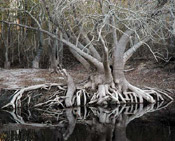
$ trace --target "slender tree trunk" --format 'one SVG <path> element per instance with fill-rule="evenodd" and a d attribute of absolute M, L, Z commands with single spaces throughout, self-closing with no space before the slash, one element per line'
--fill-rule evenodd
<path fill-rule="evenodd" d="M 70 51 L 73 55 L 85 68 L 85 69 L 89 71 L 90 67 L 90 64 L 80 55 L 75 51 L 73 49 L 69 48 Z"/>
<path fill-rule="evenodd" d="M 58 62 L 60 66 L 62 66 L 63 60 L 63 43 L 60 41 L 59 41 L 57 49 L 57 64 Z M 62 41 L 62 34 L 60 31 L 60 38 Z"/>
<path fill-rule="evenodd" d="M 50 58 L 50 62 L 51 66 L 50 67 L 54 69 L 54 72 L 57 72 L 57 67 L 59 63 L 59 66 L 62 66 L 63 52 L 63 44 L 62 42 L 57 40 L 58 39 L 53 39 L 53 47 L 51 41 L 49 41 L 50 50 L 51 50 Z M 54 34 L 57 36 L 59 36 L 58 32 L 58 28 L 56 28 Z M 60 39 L 62 39 L 62 33 L 60 33 Z"/>
<path fill-rule="evenodd" d="M 4 63 L 4 67 L 5 69 L 9 69 L 10 68 L 10 61 L 9 61 L 9 58 L 8 55 L 9 55 L 9 45 L 10 45 L 10 25 L 8 26 L 7 40 L 6 43 L 4 42 L 4 45 L 5 45 L 5 63 Z M 4 41 L 5 41 L 5 40 Z"/>
<path fill-rule="evenodd" d="M 40 31 L 38 32 L 39 36 L 39 46 L 37 52 L 37 54 L 34 59 L 32 65 L 33 68 L 39 68 L 39 64 L 41 55 L 43 51 L 43 33 Z"/>
<path fill-rule="evenodd" d="M 50 45 L 51 49 L 51 57 L 50 55 L 51 59 L 51 68 L 55 69 L 54 70 L 54 72 L 57 72 L 57 65 L 59 64 L 59 60 L 56 59 L 58 59 L 57 56 L 58 42 L 58 40 L 54 39 L 53 41 L 53 45 Z M 56 28 L 54 34 L 56 34 L 58 37 L 58 31 Z"/>

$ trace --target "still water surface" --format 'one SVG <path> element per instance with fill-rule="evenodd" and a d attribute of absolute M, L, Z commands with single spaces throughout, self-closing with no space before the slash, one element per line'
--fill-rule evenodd
<path fill-rule="evenodd" d="M 168 107 L 164 104 L 160 104 L 150 105 L 120 105 L 113 107 L 81 107 L 61 110 L 49 111 L 43 111 L 39 109 L 31 110 L 6 111 L 0 111 L 0 141 L 16 141 L 14 140 L 23 141 L 65 141 L 63 140 L 72 141 L 175 141 L 175 103 L 171 103 Z"/>

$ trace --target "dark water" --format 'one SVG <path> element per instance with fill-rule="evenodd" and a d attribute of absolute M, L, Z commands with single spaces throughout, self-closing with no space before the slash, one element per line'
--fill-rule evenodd
<path fill-rule="evenodd" d="M 175 141 L 175 103 L 171 103 L 168 107 L 163 103 L 153 105 L 123 105 L 112 107 L 85 107 L 70 109 L 50 111 L 32 110 L 22 110 L 7 112 L 9 111 L 0 111 L 0 141 L 12 141 L 16 140 L 21 141 L 62 141 L 66 140 L 71 141 Z"/>

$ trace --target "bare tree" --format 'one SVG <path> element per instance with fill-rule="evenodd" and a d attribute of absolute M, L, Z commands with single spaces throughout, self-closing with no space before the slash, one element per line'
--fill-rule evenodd
<path fill-rule="evenodd" d="M 136 101 L 139 97 L 139 103 L 141 103 L 145 100 L 151 103 L 154 103 L 156 99 L 154 99 L 150 92 L 147 92 L 131 84 L 126 80 L 124 72 L 124 67 L 127 60 L 132 56 L 134 52 L 144 44 L 146 44 L 156 59 L 158 58 L 147 43 L 148 41 L 157 42 L 167 39 L 169 37 L 169 33 L 164 33 L 171 27 L 168 27 L 166 18 L 170 16 L 170 11 L 166 10 L 172 6 L 167 1 L 163 3 L 155 1 L 127 1 L 121 2 L 109 0 L 103 1 L 80 1 L 76 0 L 72 1 L 50 1 L 42 0 L 50 19 L 53 24 L 58 26 L 64 37 L 61 41 L 75 52 L 77 52 L 72 54 L 89 70 L 89 65 L 92 69 L 91 74 L 91 81 L 85 86 L 93 89 L 97 89 L 97 93 L 93 97 L 98 104 L 102 103 L 111 96 L 117 103 L 130 101 L 132 96 Z M 127 46 L 132 40 L 136 36 L 138 42 L 135 42 L 127 51 Z M 158 94 L 154 94 L 158 97 L 157 100 L 164 99 Z M 85 59 L 80 59 L 80 57 Z"/>
<path fill-rule="evenodd" d="M 127 60 L 134 54 L 134 52 L 144 44 L 148 47 L 153 56 L 157 59 L 157 57 L 147 42 L 159 42 L 168 39 L 171 33 L 170 29 L 172 26 L 172 22 L 170 18 L 171 14 L 175 12 L 170 2 L 159 3 L 155 0 L 151 1 L 140 0 L 124 1 L 107 0 L 103 1 L 87 0 L 42 0 L 42 4 L 46 12 L 51 23 L 58 28 L 58 32 L 62 34 L 62 38 L 53 33 L 44 29 L 40 26 L 39 30 L 54 39 L 61 41 L 65 46 L 69 48 L 72 53 L 85 68 L 89 71 L 90 75 L 89 82 L 79 89 L 74 83 L 70 75 L 65 72 L 65 73 L 68 78 L 68 89 L 66 99 L 66 106 L 72 106 L 75 102 L 74 94 L 76 95 L 77 105 L 81 105 L 79 98 L 84 96 L 85 91 L 89 88 L 96 91 L 90 98 L 89 104 L 95 103 L 98 104 L 105 104 L 112 101 L 118 104 L 123 103 L 142 103 L 145 101 L 152 103 L 163 100 L 162 94 L 171 99 L 173 99 L 162 92 L 150 88 L 145 90 L 139 88 L 133 85 L 126 80 L 124 72 L 124 68 Z M 38 28 L 25 25 L 17 25 L 34 30 L 38 30 Z M 12 25 L 13 23 L 5 22 Z M 78 91 L 74 91 L 77 87 Z"/>

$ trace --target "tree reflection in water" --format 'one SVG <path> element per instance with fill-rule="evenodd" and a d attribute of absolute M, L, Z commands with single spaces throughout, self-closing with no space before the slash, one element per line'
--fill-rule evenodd
<path fill-rule="evenodd" d="M 21 112 L 21 110 L 11 111 L 12 112 L 6 111 L 0 111 L 0 140 L 46 140 L 51 141 L 57 140 L 61 141 L 65 140 L 74 141 L 89 141 L 93 140 L 98 141 L 127 141 L 126 130 L 127 125 L 133 120 L 140 117 L 149 112 L 153 112 L 165 107 L 170 103 L 165 104 L 163 103 L 145 105 L 141 104 L 126 105 L 118 105 L 114 107 L 79 107 L 60 110 L 50 111 L 44 111 L 39 109 L 25 112 Z"/>

